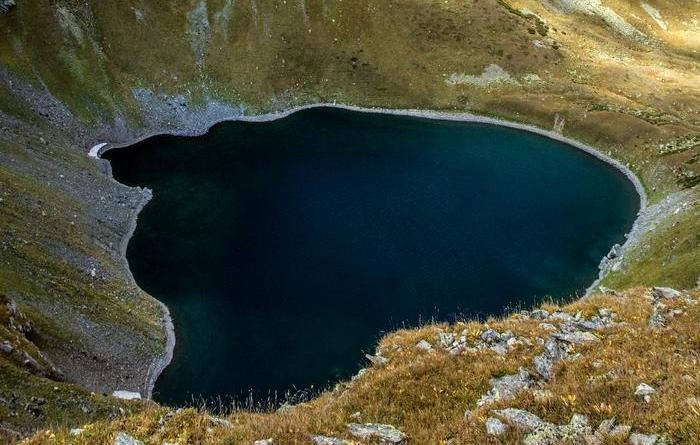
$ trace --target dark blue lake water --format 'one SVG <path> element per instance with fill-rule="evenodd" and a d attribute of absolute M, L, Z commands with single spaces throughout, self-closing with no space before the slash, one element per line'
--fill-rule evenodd
<path fill-rule="evenodd" d="M 260 403 L 298 389 L 323 388 L 356 372 L 383 332 L 434 318 L 441 320 L 499 314 L 506 308 L 527 307 L 547 296 L 566 298 L 580 293 L 595 279 L 600 258 L 630 229 L 639 205 L 634 187 L 614 168 L 578 150 L 540 136 L 500 127 L 314 108 L 268 124 L 232 122 L 217 125 L 205 136 L 194 138 L 160 136 L 106 154 L 119 182 L 152 188 L 155 197 L 141 213 L 127 256 L 138 285 L 170 307 L 176 328 L 177 343 L 173 361 L 157 382 L 155 399 L 170 404 L 187 404 L 198 398 L 243 402 L 251 395 Z"/>

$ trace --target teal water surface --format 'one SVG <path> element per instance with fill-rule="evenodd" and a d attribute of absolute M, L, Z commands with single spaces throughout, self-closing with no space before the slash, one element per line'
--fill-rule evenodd
<path fill-rule="evenodd" d="M 270 123 L 227 122 L 216 126 L 203 136 L 195 138 L 160 136 L 106 154 L 119 182 L 152 188 L 155 196 L 142 212 L 126 255 L 139 286 L 169 306 L 175 323 L 177 342 L 173 361 L 157 382 L 154 398 L 175 405 L 204 401 L 280 403 L 286 394 L 323 388 L 356 372 L 383 332 L 433 319 L 443 320 L 499 314 L 508 308 L 527 307 L 547 296 L 566 298 L 580 293 L 595 279 L 600 258 L 629 231 L 640 203 L 632 184 L 614 167 L 567 145 L 534 134 L 493 126 L 361 113 L 326 108 L 303 111 Z"/>

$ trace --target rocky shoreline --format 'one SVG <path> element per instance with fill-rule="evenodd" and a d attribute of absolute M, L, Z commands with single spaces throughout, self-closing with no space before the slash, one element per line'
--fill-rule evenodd
<path fill-rule="evenodd" d="M 203 116 L 189 110 L 180 116 L 185 122 L 190 120 L 190 124 L 179 129 L 165 128 L 161 130 L 150 131 L 127 142 L 110 143 L 106 142 L 95 143 L 88 151 L 88 157 L 98 159 L 109 150 L 130 146 L 154 136 L 166 134 L 184 136 L 198 136 L 207 133 L 212 126 L 229 121 L 254 122 L 267 122 L 283 119 L 295 113 L 316 108 L 332 108 L 365 113 L 386 114 L 446 121 L 464 122 L 494 125 L 525 131 L 539 135 L 564 143 L 606 162 L 622 172 L 633 185 L 639 196 L 640 202 L 639 218 L 647 207 L 648 198 L 640 180 L 630 169 L 619 161 L 586 144 L 566 137 L 557 131 L 546 130 L 530 125 L 467 113 L 453 113 L 428 110 L 410 109 L 369 108 L 351 105 L 334 103 L 316 103 L 293 107 L 283 111 L 254 115 L 235 114 L 235 109 L 214 103 L 206 108 Z M 151 398 L 153 389 L 159 376 L 172 360 L 176 339 L 173 322 L 167 305 L 154 298 L 163 310 L 162 324 L 166 337 L 165 353 L 149 365 L 145 385 L 145 397 Z M 131 217 L 130 230 L 124 235 L 120 249 L 125 268 L 132 283 L 137 287 L 126 258 L 126 249 L 135 229 L 139 213 L 152 197 L 151 190 L 142 189 L 143 199 Z M 610 269 L 602 267 L 605 263 L 605 257 L 601 263 L 600 277 L 586 290 L 586 295 L 590 294 Z M 223 114 L 208 121 L 207 117 L 210 107 Z M 629 236 L 627 242 L 619 249 L 623 250 L 633 244 Z M 114 181 L 108 161 L 101 161 L 107 163 L 107 173 Z M 182 107 L 182 101 L 174 102 Z"/>

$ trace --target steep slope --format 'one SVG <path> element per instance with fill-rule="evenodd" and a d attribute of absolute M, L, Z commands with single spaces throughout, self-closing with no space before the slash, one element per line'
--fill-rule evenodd
<path fill-rule="evenodd" d="M 700 276 L 698 157 L 700 142 L 698 51 L 700 47 L 699 5 L 696 1 L 556 0 L 416 0 L 376 1 L 306 0 L 275 2 L 251 0 L 127 1 L 20 0 L 0 16 L 0 284 L 0 292 L 13 301 L 34 326 L 30 341 L 58 371 L 50 377 L 101 393 L 124 388 L 146 394 L 163 361 L 166 340 L 163 308 L 135 286 L 123 258 L 123 242 L 148 194 L 113 182 L 105 162 L 89 158 L 86 151 L 97 142 L 124 143 L 154 132 L 194 133 L 204 131 L 212 122 L 236 115 L 286 109 L 299 104 L 334 101 L 366 106 L 466 111 L 550 128 L 592 145 L 628 165 L 642 179 L 651 200 L 626 249 L 612 254 L 602 284 L 620 289 L 643 284 L 693 288 Z M 0 378 L 0 409 L 10 393 L 19 393 L 28 400 L 46 386 L 46 376 L 0 353 L 3 373 L 21 373 L 22 379 Z M 71 424 L 70 419 L 47 416 L 19 417 L 0 413 L 0 428 L 22 432 L 53 422 Z M 4 333 L 0 341 L 15 341 Z"/>

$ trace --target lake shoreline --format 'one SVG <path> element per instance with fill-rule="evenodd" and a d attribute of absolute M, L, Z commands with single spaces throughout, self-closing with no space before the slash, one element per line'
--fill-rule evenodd
<path fill-rule="evenodd" d="M 648 200 L 646 192 L 639 178 L 623 163 L 586 144 L 564 136 L 560 133 L 550 130 L 545 130 L 535 126 L 467 113 L 459 113 L 414 109 L 369 108 L 344 104 L 328 103 L 319 103 L 293 107 L 283 111 L 254 115 L 230 115 L 215 119 L 202 131 L 179 132 L 170 130 L 154 131 L 125 143 L 99 143 L 90 148 L 88 156 L 101 161 L 101 155 L 110 150 L 130 146 L 155 136 L 164 135 L 173 135 L 193 137 L 205 134 L 214 126 L 224 122 L 234 121 L 249 122 L 267 122 L 283 119 L 295 113 L 316 108 L 332 108 L 358 112 L 402 116 L 444 121 L 463 122 L 499 126 L 529 132 L 566 144 L 582 151 L 612 166 L 622 173 L 633 185 L 639 197 L 640 208 L 635 219 L 635 225 L 641 213 L 647 206 Z M 149 365 L 145 386 L 145 397 L 151 398 L 154 386 L 159 376 L 172 360 L 176 340 L 173 322 L 167 305 L 155 298 L 154 299 L 162 308 L 162 323 L 166 338 L 165 352 Z M 126 257 L 126 249 L 135 230 L 139 213 L 151 199 L 151 192 L 147 189 L 142 189 L 144 197 L 132 216 L 129 225 L 129 229 L 123 238 L 120 248 L 121 256 L 132 282 L 136 285 Z M 596 288 L 607 272 L 606 268 L 601 270 L 599 276 L 586 291 L 584 297 L 588 295 Z M 620 251 L 623 252 L 632 239 L 627 238 Z M 108 165 L 107 173 L 115 182 L 108 161 L 104 160 Z"/>

